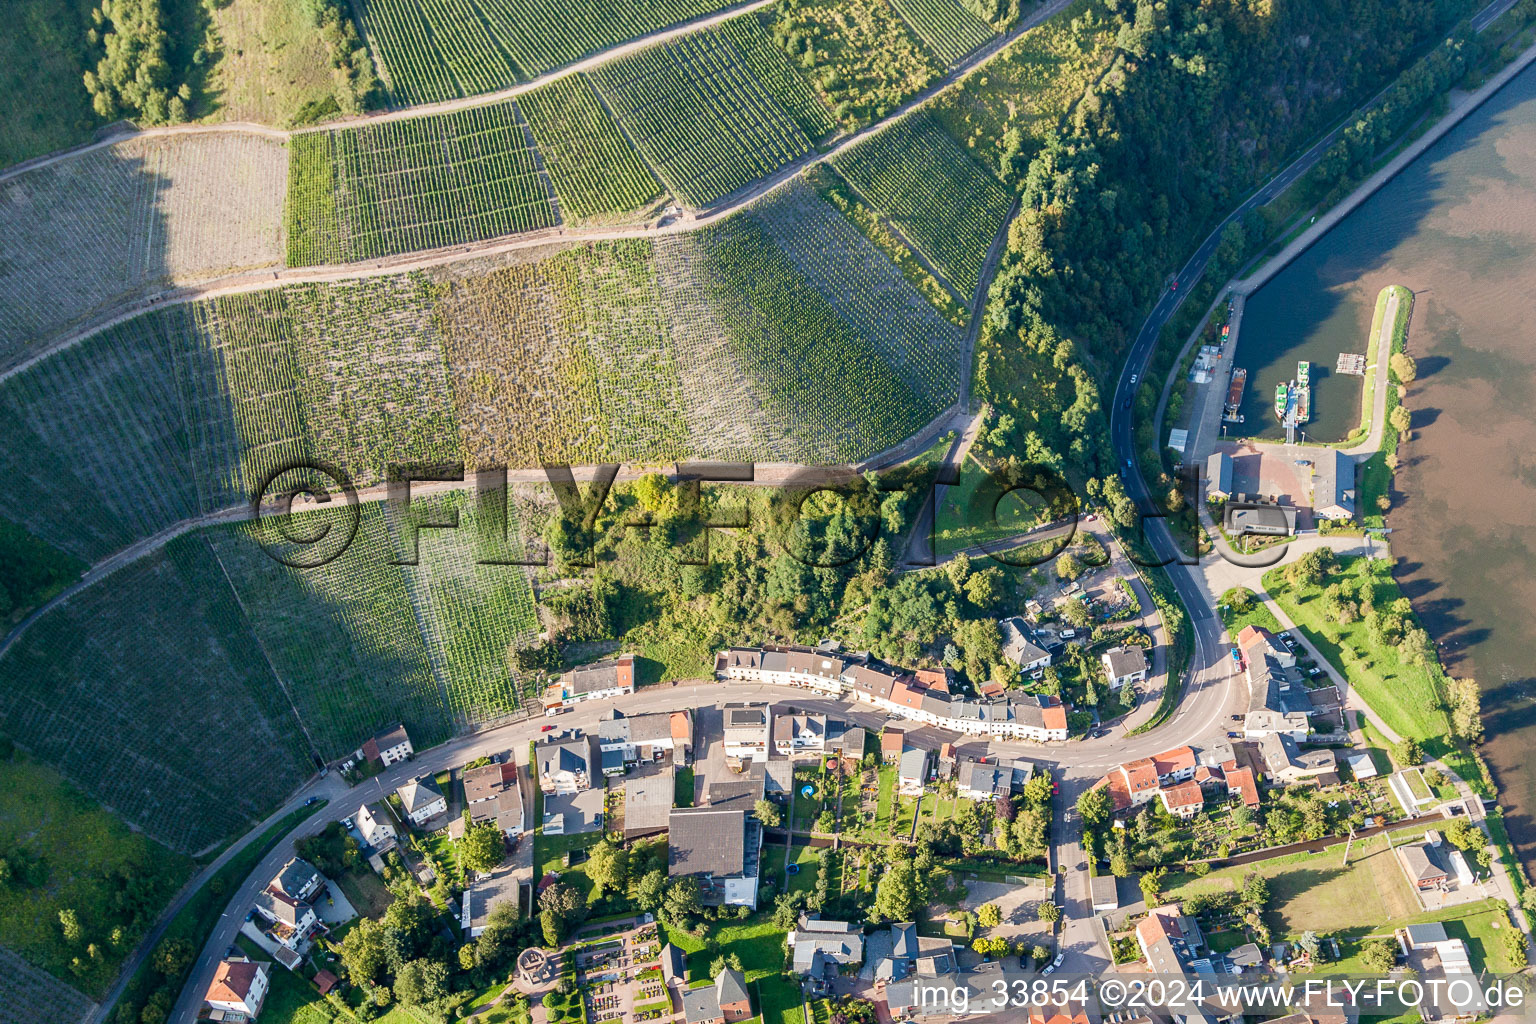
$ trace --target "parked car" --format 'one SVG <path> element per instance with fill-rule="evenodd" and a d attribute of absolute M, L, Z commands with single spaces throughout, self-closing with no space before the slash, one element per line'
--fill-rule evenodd
<path fill-rule="evenodd" d="M 546 724 L 541 727 L 541 732 L 547 732 L 552 731 L 555 727 L 551 724 Z"/>
<path fill-rule="evenodd" d="M 305 800 L 304 805 L 306 807 L 314 805 L 317 801 L 318 797 L 312 795 Z"/>
<path fill-rule="evenodd" d="M 1042 971 L 1042 975 L 1048 975 L 1053 973 L 1056 969 L 1054 964 L 1050 964 L 1045 967 Z"/>
<path fill-rule="evenodd" d="M 1057 954 L 1051 965 L 1054 968 L 1059 968 L 1064 960 L 1064 952 L 1062 952 Z"/>

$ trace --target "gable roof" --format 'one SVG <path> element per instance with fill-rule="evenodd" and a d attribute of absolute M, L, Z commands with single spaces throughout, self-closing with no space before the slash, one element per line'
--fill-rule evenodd
<path fill-rule="evenodd" d="M 537 748 L 540 773 L 553 775 L 563 772 L 591 774 L 589 767 L 591 743 L 590 738 L 584 735 L 576 735 L 547 740 Z"/>
<path fill-rule="evenodd" d="M 905 747 L 901 754 L 898 773 L 901 778 L 925 779 L 929 756 L 928 751 L 913 747 Z"/>
<path fill-rule="evenodd" d="M 740 972 L 733 969 L 727 968 L 717 978 L 715 983 L 718 1001 L 721 1006 L 729 1005 L 735 1003 L 749 1001 L 744 975 Z"/>
<path fill-rule="evenodd" d="M 1065 707 L 1061 705 L 1054 705 L 1042 709 L 1042 720 L 1045 728 L 1052 730 L 1065 730 L 1068 725 L 1067 713 Z"/>
<path fill-rule="evenodd" d="M 261 972 L 261 966 L 248 960 L 240 961 L 222 960 L 218 966 L 206 996 L 206 1001 L 215 1002 L 243 1003 L 247 997 L 256 978 Z"/>
<path fill-rule="evenodd" d="M 668 942 L 663 947 L 660 954 L 660 965 L 662 970 L 664 982 L 669 985 L 678 982 L 686 984 L 686 960 L 680 948 Z"/>
<path fill-rule="evenodd" d="M 293 858 L 288 861 L 273 880 L 269 888 L 296 897 L 318 874 L 317 869 L 301 858 Z"/>
<path fill-rule="evenodd" d="M 1447 877 L 1447 871 L 1436 862 L 1431 847 L 1425 842 L 1400 847 L 1409 874 L 1417 882 L 1427 882 Z"/>
<path fill-rule="evenodd" d="M 406 814 L 410 814 L 435 802 L 443 799 L 443 795 L 432 779 L 423 777 L 406 782 L 396 790 Z"/>
<path fill-rule="evenodd" d="M 1184 781 L 1160 791 L 1165 802 L 1170 808 L 1185 807 L 1197 807 L 1203 805 L 1203 793 L 1198 783 L 1193 781 Z"/>
<path fill-rule="evenodd" d="M 632 688 L 634 684 L 634 654 L 625 654 L 615 659 L 605 660 L 574 668 L 562 679 L 563 688 L 571 694 L 582 694 L 614 688 Z"/>
<path fill-rule="evenodd" d="M 719 1019 L 722 1015 L 719 999 L 715 985 L 683 990 L 681 994 L 685 1024 L 698 1024 Z"/>
<path fill-rule="evenodd" d="M 257 894 L 253 902 L 256 907 L 275 920 L 296 928 L 306 914 L 312 913 L 310 906 L 282 893 L 275 893 L 268 889 Z"/>
<path fill-rule="evenodd" d="M 1145 672 L 1148 667 L 1145 653 L 1140 646 L 1131 646 L 1108 651 L 1103 656 L 1111 678 L 1121 678 L 1140 672 Z"/>
<path fill-rule="evenodd" d="M 1181 771 L 1193 770 L 1196 766 L 1197 762 L 1193 749 L 1186 745 L 1153 755 L 1151 760 L 1159 776 L 1164 776 Z"/>

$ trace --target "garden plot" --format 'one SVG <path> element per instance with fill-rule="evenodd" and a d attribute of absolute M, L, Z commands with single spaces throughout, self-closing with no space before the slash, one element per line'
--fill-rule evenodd
<path fill-rule="evenodd" d="M 73 988 L 32 965 L 4 947 L 0 947 L 0 1021 L 54 1021 L 60 1024 L 82 1024 L 97 1007 L 93 1001 Z"/>
<path fill-rule="evenodd" d="M 958 396 L 963 333 L 939 315 L 930 302 L 910 284 L 899 268 L 808 184 L 798 178 L 752 206 L 750 214 L 844 320 L 857 331 L 913 392 L 946 406 Z"/>
<path fill-rule="evenodd" d="M 520 97 L 519 103 L 537 143 L 560 204 L 561 219 L 571 220 L 635 210 L 652 202 L 660 193 L 659 185 L 600 102 L 589 79 L 574 75 L 556 80 Z"/>
<path fill-rule="evenodd" d="M 0 660 L 0 728 L 8 735 L 25 735 L 33 755 L 58 769 L 70 782 L 175 850 L 192 853 L 247 830 L 300 782 L 310 769 L 303 734 L 209 548 L 200 536 L 188 536 L 125 568 L 48 612 Z"/>
<path fill-rule="evenodd" d="M 451 733 L 452 719 L 430 667 L 400 568 L 391 563 L 393 553 L 379 503 L 358 505 L 357 532 L 351 544 L 336 559 L 314 569 L 289 568 L 272 557 L 262 546 L 276 543 L 281 529 L 295 536 L 314 537 L 325 528 L 345 532 L 354 514 L 343 508 L 296 513 L 281 526 L 270 519 L 208 530 L 207 541 L 238 597 L 257 640 L 284 691 L 323 758 L 339 758 L 356 749 L 362 740 L 390 721 L 402 721 L 420 749 L 444 740 Z"/>
<path fill-rule="evenodd" d="M 414 498 L 408 513 L 387 512 L 396 557 L 406 562 L 414 555 L 417 563 L 404 565 L 399 570 L 432 661 L 443 682 L 448 707 L 457 726 L 484 723 L 516 712 L 521 704 L 514 658 L 516 651 L 536 643 L 539 626 L 527 569 L 507 562 L 521 555 L 523 546 L 514 532 L 504 539 L 493 536 L 492 522 L 483 522 L 475 502 L 468 493 L 457 491 Z M 453 529 L 417 529 L 415 551 L 408 549 L 409 525 L 444 521 L 455 515 L 459 525 Z"/>
<path fill-rule="evenodd" d="M 555 225 L 555 211 L 527 128 L 515 103 L 507 102 L 445 114 L 295 135 L 286 215 L 289 235 L 288 266 L 346 262 L 451 246 Z"/>
<path fill-rule="evenodd" d="M 287 176 L 287 150 L 280 139 L 226 132 L 133 138 L 110 146 L 70 156 L 0 183 L 0 310 L 0 369 L 15 364 L 42 344 L 118 304 L 173 283 L 190 283 L 227 274 L 281 265 L 283 226 L 279 212 Z"/>
<path fill-rule="evenodd" d="M 970 11 L 958 0 L 891 0 L 892 5 L 930 51 L 946 66 L 953 66 L 970 53 L 989 42 L 995 36 L 992 28 Z"/>
<path fill-rule="evenodd" d="M 873 205 L 885 213 L 915 247 L 965 296 L 974 294 L 988 249 L 1005 221 L 1012 201 L 1007 190 L 965 153 L 958 144 L 924 113 L 901 120 L 832 160 L 836 169 Z"/>
<path fill-rule="evenodd" d="M 754 75 L 735 45 L 718 33 L 689 36 L 600 66 L 591 73 L 605 100 L 668 189 L 691 206 L 701 208 L 805 155 L 812 147 L 807 137 Z"/>

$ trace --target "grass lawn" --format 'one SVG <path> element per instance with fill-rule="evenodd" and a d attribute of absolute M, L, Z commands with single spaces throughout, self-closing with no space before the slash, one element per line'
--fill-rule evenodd
<path fill-rule="evenodd" d="M 1377 770 L 1383 776 L 1391 774 L 1394 770 L 1394 766 L 1390 756 L 1390 745 L 1370 721 L 1361 719 L 1361 732 L 1369 745 L 1368 751 Z"/>
<path fill-rule="evenodd" d="M 877 808 L 875 828 L 882 833 L 889 830 L 895 798 L 895 793 L 897 778 L 897 769 L 895 765 L 882 764 L 878 771 L 878 785 Z"/>
<path fill-rule="evenodd" d="M 1483 774 L 1466 749 L 1452 744 L 1450 719 L 1443 708 L 1444 675 L 1438 664 L 1423 668 L 1400 662 L 1395 648 L 1374 643 L 1363 619 L 1345 626 L 1326 617 L 1323 610 L 1322 587 L 1289 585 L 1280 569 L 1272 569 L 1263 576 L 1264 586 L 1322 654 L 1346 678 L 1392 731 L 1416 740 L 1427 756 L 1443 759 L 1475 788 L 1483 788 Z M 1401 595 L 1386 560 L 1380 559 L 1369 565 L 1364 557 L 1340 559 L 1341 571 L 1324 583 L 1350 577 L 1371 579 L 1377 605 L 1388 605 Z"/>
<path fill-rule="evenodd" d="M 193 871 L 193 861 L 132 830 L 120 819 L 73 788 L 51 768 L 18 753 L 0 768 L 0 855 L 17 851 L 16 862 L 32 864 L 33 884 L 0 884 L 0 944 L 83 992 L 98 997 L 115 980 L 124 957 Z M 95 942 L 103 955 L 93 960 L 83 957 L 85 971 L 77 976 L 70 969 L 70 960 L 84 951 L 64 942 L 58 913 L 73 908 L 83 927 L 83 942 Z M 142 901 L 141 922 L 116 910 L 122 879 L 128 879 L 130 892 Z M 107 938 L 121 925 L 126 939 L 115 947 Z"/>
<path fill-rule="evenodd" d="M 695 777 L 694 768 L 690 766 L 677 768 L 674 775 L 674 807 L 689 807 L 693 806 L 695 787 Z"/>
<path fill-rule="evenodd" d="M 1214 871 L 1204 878 L 1180 877 L 1178 884 L 1166 887 L 1169 902 L 1199 892 L 1228 891 L 1240 888 L 1245 875 L 1256 870 L 1268 879 L 1272 896 L 1266 916 L 1276 938 L 1292 938 L 1307 930 L 1355 937 L 1387 931 L 1421 914 L 1418 903 L 1384 837 L 1375 837 L 1353 845 L 1348 866 L 1343 865 L 1344 844 L 1340 844 L 1315 854 L 1302 853 Z M 1413 831 L 1393 834 L 1394 843 L 1401 845 Z"/>
<path fill-rule="evenodd" d="M 314 987 L 302 976 L 271 962 L 271 958 L 252 943 L 242 941 L 241 946 L 253 960 L 269 963 L 269 991 L 262 1008 L 261 1019 L 265 1024 L 327 1024 L 335 1017 L 335 1012 Z"/>
<path fill-rule="evenodd" d="M 763 1024 L 804 1024 L 803 1000 L 799 986 L 786 978 L 781 976 L 764 978 L 758 982 L 758 1000 Z"/>
<path fill-rule="evenodd" d="M 817 872 L 819 867 L 818 850 L 805 842 L 797 842 L 791 848 L 790 863 L 800 866 L 798 873 L 788 876 L 787 889 L 784 884 L 783 865 L 784 849 L 779 846 L 768 846 L 764 848 L 762 873 L 765 882 L 770 882 L 780 891 L 803 891 L 809 893 L 814 889 Z"/>
<path fill-rule="evenodd" d="M 686 954 L 689 982 L 696 983 L 706 980 L 710 963 L 715 956 L 735 954 L 740 958 L 748 982 L 768 978 L 782 980 L 783 972 L 785 933 L 775 927 L 770 913 L 761 912 L 748 919 L 710 922 L 703 941 L 682 930 L 662 928 L 664 941 L 670 941 Z"/>
<path fill-rule="evenodd" d="M 392 899 L 382 879 L 368 867 L 361 867 L 349 871 L 336 880 L 344 894 L 360 915 L 376 919 L 382 916 Z"/>
<path fill-rule="evenodd" d="M 817 786 L 821 779 L 821 773 L 818 769 L 809 767 L 800 767 L 795 769 L 793 776 L 793 808 L 794 828 L 803 831 L 809 831 L 822 809 L 822 802 L 813 794 L 807 797 L 801 793 L 805 786 Z"/>
<path fill-rule="evenodd" d="M 208 106 L 216 106 L 215 120 L 250 121 L 281 126 L 289 123 L 306 104 L 321 104 L 332 96 L 332 70 L 326 47 L 302 3 L 274 3 L 269 0 L 232 0 L 228 3 L 209 5 L 210 17 L 223 45 L 211 76 L 211 93 L 217 97 L 215 103 L 199 103 L 194 116 L 209 115 Z"/>
<path fill-rule="evenodd" d="M 919 808 L 919 801 L 917 797 L 901 796 L 898 800 L 897 808 L 892 826 L 892 837 L 903 837 L 910 836 L 913 831 L 915 817 Z M 925 793 L 924 802 L 928 798 Z"/>
<path fill-rule="evenodd" d="M 983 487 L 989 476 L 986 468 L 972 455 L 968 454 L 960 469 L 959 483 L 947 489 L 936 519 L 934 542 L 938 557 L 983 543 L 1000 540 L 1024 533 L 1038 525 L 1037 511 L 1030 503 L 1031 494 L 1025 491 L 1011 491 L 998 500 L 995 488 Z"/>
<path fill-rule="evenodd" d="M 565 865 L 564 859 L 567 852 L 589 848 L 601 840 L 604 833 L 600 830 L 582 834 L 546 836 L 541 828 L 535 835 L 535 849 L 534 854 L 535 880 L 550 872 L 559 873 L 562 881 L 572 884 L 585 896 L 591 891 L 591 880 L 586 876 L 584 863 L 569 867 Z"/>
<path fill-rule="evenodd" d="M 1232 599 L 1236 590 L 1245 588 L 1233 588 L 1222 595 L 1220 603 L 1222 607 L 1221 618 L 1234 644 L 1238 634 L 1245 626 L 1252 625 L 1266 629 L 1277 635 L 1282 631 L 1282 627 L 1271 611 L 1261 601 L 1251 600 L 1247 611 L 1239 613 L 1232 608 Z"/>

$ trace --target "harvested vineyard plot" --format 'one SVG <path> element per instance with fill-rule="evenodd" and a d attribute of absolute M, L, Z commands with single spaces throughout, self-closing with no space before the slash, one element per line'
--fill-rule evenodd
<path fill-rule="evenodd" d="M 811 142 L 753 74 L 740 50 L 722 35 L 711 33 L 689 37 L 602 65 L 591 74 L 608 104 L 669 190 L 691 206 L 701 208 L 799 158 L 810 150 Z"/>
<path fill-rule="evenodd" d="M 354 512 L 342 509 L 295 513 L 283 526 L 271 520 L 209 529 L 206 539 L 239 598 L 262 649 L 320 754 L 327 759 L 344 757 L 381 726 L 402 720 L 416 744 L 424 748 L 448 738 L 454 724 L 433 673 L 400 568 L 392 563 L 393 553 L 379 503 L 358 505 L 354 540 L 337 558 L 315 569 L 290 568 L 270 556 L 263 545 L 280 545 L 283 529 L 294 536 L 314 537 L 327 528 L 342 532 L 350 526 Z M 313 552 L 290 546 L 287 557 L 294 562 Z"/>
<path fill-rule="evenodd" d="M 989 61 L 984 74 L 969 75 L 939 96 L 929 108 L 931 114 L 984 165 L 997 169 L 1005 155 L 1017 173 L 1027 166 L 1037 150 L 1042 132 L 1052 130 L 1090 81 L 1099 75 L 1116 53 L 1114 42 L 1118 22 L 1086 0 L 1079 0 L 1058 15 L 1029 30 Z M 1016 138 L 1019 144 L 1010 147 L 1006 140 Z"/>
<path fill-rule="evenodd" d="M 817 69 L 811 81 L 823 101 L 843 127 L 854 130 L 886 117 L 941 76 L 941 66 L 930 58 L 919 40 L 887 0 L 802 0 L 796 4 L 777 4 L 770 29 L 773 40 L 800 66 Z"/>
<path fill-rule="evenodd" d="M 735 45 L 746 64 L 759 81 L 811 139 L 821 139 L 836 129 L 836 123 L 825 105 L 768 34 L 756 13 L 748 13 L 725 22 L 715 31 Z"/>
<path fill-rule="evenodd" d="M 519 103 L 537 143 L 560 204 L 561 217 L 568 220 L 635 210 L 648 204 L 660 194 L 660 186 L 600 102 L 589 80 L 574 74 L 552 82 L 520 97 Z"/>
<path fill-rule="evenodd" d="M 940 316 L 931 303 L 908 282 L 900 269 L 808 184 L 798 178 L 752 206 L 750 215 L 841 317 L 869 343 L 880 358 L 913 391 L 945 406 L 958 397 L 963 332 Z M 927 344 L 913 345 L 913 338 L 927 338 Z"/>
<path fill-rule="evenodd" d="M 283 225 L 279 212 L 287 173 L 287 155 L 281 139 L 227 132 L 215 134 L 188 133 L 142 137 L 70 156 L 0 182 L 0 309 L 0 369 L 8 368 L 51 339 L 121 303 L 172 283 L 186 283 L 281 264 Z"/>
<path fill-rule="evenodd" d="M 216 561 L 202 537 L 190 536 L 122 569 L 47 613 L 0 660 L 0 726 L 7 735 L 26 736 L 31 754 L 58 769 L 73 784 L 175 850 L 191 854 L 249 828 L 309 774 L 308 752 L 302 733 Z"/>
<path fill-rule="evenodd" d="M 933 54 L 946 66 L 952 66 L 973 51 L 984 45 L 995 36 L 991 27 L 966 8 L 959 0 L 891 0 L 893 6 Z"/>
<path fill-rule="evenodd" d="M 536 644 L 540 628 L 527 569 L 515 564 L 481 564 L 526 557 L 520 538 L 510 529 L 506 538 L 490 537 L 494 516 L 483 522 L 475 500 L 462 491 L 414 498 L 408 512 L 387 514 L 395 555 L 402 561 L 417 560 L 399 569 L 435 667 L 444 681 L 449 708 L 458 724 L 482 723 L 514 713 L 522 706 L 514 662 L 515 651 Z M 457 515 L 456 529 L 421 529 L 421 524 L 443 521 Z"/>
<path fill-rule="evenodd" d="M 833 159 L 835 168 L 898 228 L 965 297 L 974 293 L 988 248 L 1003 225 L 1012 202 L 1002 184 L 976 164 L 949 135 L 924 114 L 903 119 Z"/>
<path fill-rule="evenodd" d="M 97 1007 L 93 1001 L 70 986 L 32 965 L 6 948 L 0 946 L 0 1021 L 35 1021 L 82 1022 Z"/>
<path fill-rule="evenodd" d="M 805 277 L 752 218 L 737 217 L 690 234 L 703 256 L 703 280 L 716 317 L 728 332 L 730 353 L 745 372 L 771 416 L 772 431 L 789 450 L 812 452 L 835 461 L 852 461 L 896 442 L 936 415 L 944 403 L 911 390 Z"/>
<path fill-rule="evenodd" d="M 516 105 L 508 102 L 439 115 L 300 134 L 292 140 L 294 154 L 286 215 L 289 239 L 287 261 L 290 266 L 349 262 L 488 239 L 555 225 L 555 213 L 533 145 Z"/>

